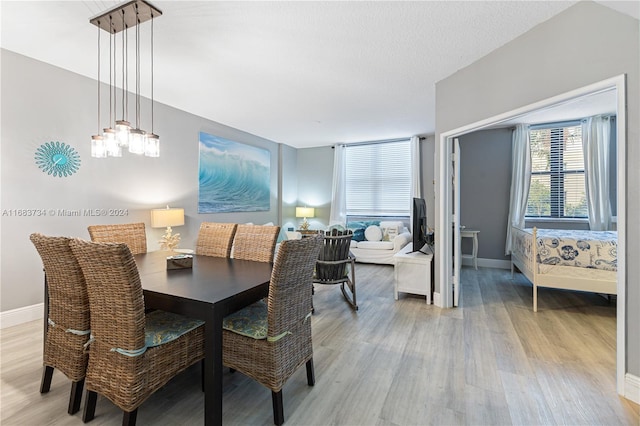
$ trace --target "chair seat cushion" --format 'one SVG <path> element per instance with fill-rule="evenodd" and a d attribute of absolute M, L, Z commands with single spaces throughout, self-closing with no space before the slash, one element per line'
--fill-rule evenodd
<path fill-rule="evenodd" d="M 223 329 L 248 337 L 259 340 L 267 338 L 268 327 L 267 312 L 268 314 L 267 304 L 262 300 L 257 302 L 227 316 L 223 320 Z"/>
<path fill-rule="evenodd" d="M 204 324 L 204 321 L 199 320 L 172 313 L 159 310 L 155 310 L 146 315 L 145 332 L 145 345 L 147 348 L 161 345 L 174 340 L 186 333 Z"/>

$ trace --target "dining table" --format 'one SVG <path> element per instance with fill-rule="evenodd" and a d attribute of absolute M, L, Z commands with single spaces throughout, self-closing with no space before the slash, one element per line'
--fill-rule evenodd
<path fill-rule="evenodd" d="M 222 323 L 225 316 L 255 302 L 268 295 L 269 283 L 271 275 L 272 263 L 206 256 L 193 254 L 192 266 L 184 269 L 167 269 L 167 259 L 172 253 L 168 251 L 157 251 L 135 255 L 144 295 L 145 308 L 153 308 L 176 313 L 203 320 L 205 324 L 204 390 L 205 394 L 204 419 L 205 425 L 222 425 L 223 374 L 222 345 Z"/>

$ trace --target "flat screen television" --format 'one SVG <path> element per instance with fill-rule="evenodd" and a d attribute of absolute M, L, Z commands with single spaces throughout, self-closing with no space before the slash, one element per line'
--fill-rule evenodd
<path fill-rule="evenodd" d="M 427 214 L 426 203 L 423 198 L 413 198 L 412 234 L 413 242 L 413 252 L 422 252 L 421 250 L 427 242 Z"/>

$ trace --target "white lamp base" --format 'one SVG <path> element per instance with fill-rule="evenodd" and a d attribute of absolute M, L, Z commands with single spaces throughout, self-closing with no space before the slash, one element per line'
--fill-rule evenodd
<path fill-rule="evenodd" d="M 165 233 L 159 242 L 160 246 L 162 250 L 174 250 L 180 244 L 180 233 L 172 234 L 172 230 L 170 226 L 168 226 Z"/>

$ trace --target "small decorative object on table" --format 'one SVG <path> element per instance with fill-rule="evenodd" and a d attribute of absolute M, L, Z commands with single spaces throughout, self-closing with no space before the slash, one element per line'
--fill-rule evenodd
<path fill-rule="evenodd" d="M 182 269 L 192 268 L 193 256 L 188 254 L 181 254 L 177 255 L 167 256 L 167 270 Z"/>

